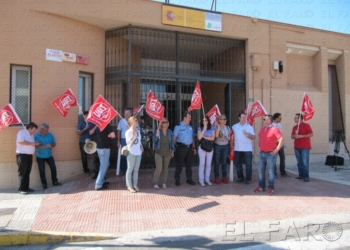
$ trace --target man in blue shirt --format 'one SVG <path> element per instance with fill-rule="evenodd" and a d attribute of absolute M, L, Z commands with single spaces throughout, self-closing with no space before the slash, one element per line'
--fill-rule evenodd
<path fill-rule="evenodd" d="M 129 128 L 127 124 L 128 120 L 132 115 L 132 109 L 130 108 L 126 108 L 124 112 L 124 119 L 120 120 L 117 127 L 117 131 L 118 145 L 117 143 L 118 148 L 126 146 L 125 132 L 129 129 Z M 127 165 L 126 156 L 121 155 L 120 170 L 119 176 L 121 176 L 125 175 L 127 169 Z"/>
<path fill-rule="evenodd" d="M 195 147 L 193 138 L 194 134 L 193 130 L 190 124 L 191 116 L 189 112 L 185 112 L 183 116 L 183 120 L 180 124 L 175 127 L 174 132 L 174 143 L 177 147 L 176 148 L 176 158 L 177 164 L 175 172 L 175 185 L 180 187 L 180 175 L 182 171 L 182 167 L 186 166 L 186 173 L 187 183 L 191 185 L 195 185 L 195 183 L 192 179 L 192 161 L 193 155 L 197 154 Z"/>
<path fill-rule="evenodd" d="M 35 142 L 40 142 L 39 146 L 36 146 L 36 157 L 39 170 L 40 177 L 43 187 L 43 189 L 47 189 L 47 183 L 45 173 L 45 162 L 47 162 L 51 170 L 51 176 L 52 182 L 54 186 L 61 186 L 62 184 L 58 182 L 57 178 L 57 174 L 56 167 L 54 159 L 52 155 L 52 148 L 56 147 L 56 142 L 54 137 L 52 133 L 48 132 L 49 130 L 49 125 L 44 123 L 41 125 L 41 129 L 39 133 L 35 135 L 34 140 L 35 138 Z"/>

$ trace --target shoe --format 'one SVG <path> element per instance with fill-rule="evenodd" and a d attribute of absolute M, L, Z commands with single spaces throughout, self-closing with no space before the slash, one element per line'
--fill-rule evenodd
<path fill-rule="evenodd" d="M 243 183 L 245 181 L 241 179 L 239 179 L 235 182 L 238 183 Z"/>
<path fill-rule="evenodd" d="M 222 182 L 225 184 L 228 184 L 227 178 L 222 178 Z"/>
<path fill-rule="evenodd" d="M 243 182 L 247 185 L 251 184 L 250 183 L 250 181 L 246 180 Z"/>
<path fill-rule="evenodd" d="M 136 193 L 136 192 L 133 187 L 127 187 L 128 190 L 132 193 Z"/>
<path fill-rule="evenodd" d="M 199 182 L 202 187 L 205 187 L 205 183 L 203 182 Z"/>
<path fill-rule="evenodd" d="M 210 186 L 213 184 L 209 181 L 206 181 L 205 183 Z"/>
<path fill-rule="evenodd" d="M 304 182 L 309 182 L 309 179 L 304 179 Z"/>
<path fill-rule="evenodd" d="M 268 192 L 270 196 L 274 195 L 274 189 L 270 188 L 268 188 Z"/>
<path fill-rule="evenodd" d="M 28 192 L 34 192 L 36 190 L 34 190 L 30 188 L 29 188 L 25 191 Z"/>
<path fill-rule="evenodd" d="M 302 180 L 303 178 L 299 176 L 294 178 L 297 180 Z"/>
<path fill-rule="evenodd" d="M 153 187 L 156 189 L 159 189 L 159 187 L 156 183 Z"/>
<path fill-rule="evenodd" d="M 87 176 L 88 175 L 90 174 L 90 170 L 88 169 L 89 170 L 84 170 L 84 172 Z"/>
<path fill-rule="evenodd" d="M 221 184 L 220 179 L 216 178 L 215 181 L 216 184 L 220 184 L 220 182 Z"/>
<path fill-rule="evenodd" d="M 176 180 L 175 184 L 176 186 L 180 186 L 180 181 L 178 180 Z"/>
<path fill-rule="evenodd" d="M 290 178 L 290 176 L 286 173 L 282 174 L 281 173 L 281 177 Z"/>
<path fill-rule="evenodd" d="M 186 183 L 190 185 L 195 185 L 195 182 L 192 180 L 187 180 Z"/>
<path fill-rule="evenodd" d="M 104 181 L 103 186 L 109 186 L 110 182 L 105 182 Z"/>
<path fill-rule="evenodd" d="M 254 191 L 255 193 L 260 192 L 264 192 L 264 189 L 260 186 L 258 186 Z"/>
<path fill-rule="evenodd" d="M 94 190 L 99 191 L 100 191 L 108 189 L 108 186 L 103 186 Z"/>
<path fill-rule="evenodd" d="M 96 172 L 92 178 L 92 180 L 98 179 L 97 178 L 98 174 Z"/>
<path fill-rule="evenodd" d="M 47 185 L 44 185 L 43 188 L 44 190 L 47 189 Z"/>
<path fill-rule="evenodd" d="M 26 195 L 28 193 L 25 191 L 18 191 L 19 194 Z"/>
<path fill-rule="evenodd" d="M 53 182 L 53 186 L 61 186 L 62 184 L 58 182 L 55 182 L 54 184 Z"/>
<path fill-rule="evenodd" d="M 164 183 L 162 186 L 163 189 L 166 189 L 167 187 L 166 183 L 165 185 Z"/>
<path fill-rule="evenodd" d="M 119 175 L 117 176 L 120 177 L 121 177 L 125 175 L 125 172 L 124 171 L 120 171 Z"/>
<path fill-rule="evenodd" d="M 135 191 L 139 192 L 141 190 L 136 186 L 132 187 L 136 190 Z"/>

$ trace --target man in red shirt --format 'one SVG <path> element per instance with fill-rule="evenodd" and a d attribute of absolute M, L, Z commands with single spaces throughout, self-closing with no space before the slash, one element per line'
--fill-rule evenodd
<path fill-rule="evenodd" d="M 298 124 L 293 127 L 291 137 L 294 141 L 294 148 L 295 154 L 297 161 L 299 175 L 294 179 L 303 180 L 305 182 L 309 182 L 309 155 L 311 147 L 311 142 L 310 138 L 313 136 L 313 132 L 309 124 L 303 122 L 303 115 L 298 113 L 297 113 L 294 118 L 295 123 Z"/>
<path fill-rule="evenodd" d="M 273 119 L 272 115 L 266 115 L 263 120 L 264 127 L 260 129 L 259 136 L 260 140 L 259 145 L 260 149 L 258 166 L 259 178 L 259 186 L 253 192 L 263 192 L 266 186 L 265 182 L 265 178 L 266 166 L 268 171 L 268 183 L 269 181 L 268 189 L 269 195 L 273 195 L 274 193 L 275 168 L 277 155 L 276 155 L 283 145 L 284 139 L 278 128 L 272 125 Z"/>

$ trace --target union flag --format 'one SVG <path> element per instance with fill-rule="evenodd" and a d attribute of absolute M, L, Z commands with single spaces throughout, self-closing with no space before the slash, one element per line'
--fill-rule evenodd
<path fill-rule="evenodd" d="M 53 105 L 53 106 L 58 112 L 60 114 L 64 117 L 66 117 L 70 108 L 73 106 L 77 106 L 77 101 L 71 89 L 69 87 L 69 89 L 65 91 L 62 95 L 59 96 L 50 103 Z"/>
<path fill-rule="evenodd" d="M 252 104 L 252 105 L 248 115 L 247 116 L 247 122 L 251 125 L 252 125 L 255 118 L 261 117 L 267 115 L 268 113 L 264 107 L 259 100 Z"/>
<path fill-rule="evenodd" d="M 144 106 L 144 105 L 145 104 L 141 105 L 133 109 L 133 116 L 135 116 L 141 111 Z"/>
<path fill-rule="evenodd" d="M 90 109 L 88 115 L 87 120 L 93 123 L 99 127 L 101 131 L 105 128 L 108 124 L 118 113 L 104 98 L 100 95 L 93 104 Z"/>
<path fill-rule="evenodd" d="M 304 120 L 305 122 L 312 119 L 315 112 L 315 110 L 311 101 L 306 93 L 304 93 L 304 96 L 302 102 L 302 106 L 301 110 L 304 114 Z"/>
<path fill-rule="evenodd" d="M 15 110 L 11 104 L 6 104 L 0 111 L 0 131 L 5 128 L 12 124 L 17 124 L 21 123 L 21 120 L 17 114 Z"/>
<path fill-rule="evenodd" d="M 230 134 L 230 139 L 232 143 L 232 149 L 231 147 L 228 155 L 228 159 L 229 157 L 230 161 L 234 161 L 235 160 L 234 153 L 234 131 L 232 128 Z"/>
<path fill-rule="evenodd" d="M 189 106 L 188 111 L 194 110 L 196 109 L 200 109 L 200 107 L 202 103 L 202 97 L 201 93 L 200 84 L 198 80 L 194 91 L 194 92 L 192 96 L 190 108 Z"/>
<path fill-rule="evenodd" d="M 216 103 L 216 105 L 205 115 L 209 117 L 210 122 L 212 126 L 216 126 L 218 122 L 219 118 L 219 117 L 221 114 L 219 108 Z"/>
<path fill-rule="evenodd" d="M 148 98 L 146 102 L 146 111 L 149 116 L 156 120 L 161 121 L 163 120 L 164 114 L 164 107 L 159 101 L 153 94 L 151 90 L 148 95 Z"/>

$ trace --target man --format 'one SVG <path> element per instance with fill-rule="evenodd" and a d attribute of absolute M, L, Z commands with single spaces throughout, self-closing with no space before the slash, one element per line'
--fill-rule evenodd
<path fill-rule="evenodd" d="M 235 167 L 236 167 L 238 180 L 236 181 L 239 183 L 245 182 L 245 184 L 249 184 L 251 180 L 252 176 L 252 140 L 254 140 L 256 136 L 253 127 L 247 123 L 247 117 L 245 113 L 241 112 L 238 117 L 240 122 L 232 126 L 234 133 L 234 145 Z M 242 166 L 243 158 L 245 159 L 246 171 L 246 177 L 244 178 Z M 231 149 L 233 145 L 233 141 L 231 141 Z"/>
<path fill-rule="evenodd" d="M 289 177 L 285 170 L 285 155 L 284 151 L 285 143 L 278 152 L 278 153 L 280 160 L 280 173 L 282 177 Z M 274 126 L 278 128 L 282 135 L 282 130 L 281 119 L 282 121 L 281 113 L 275 113 L 273 116 L 274 123 L 273 121 L 272 125 Z M 275 168 L 275 174 L 277 178 L 277 171 Z"/>
<path fill-rule="evenodd" d="M 90 172 L 88 165 L 87 154 L 84 149 L 86 139 L 90 139 L 90 136 L 89 131 L 94 127 L 93 123 L 87 121 L 87 118 L 89 111 L 83 111 L 84 121 L 81 121 L 78 125 L 77 131 L 80 136 L 79 141 L 79 146 L 81 154 L 82 162 L 84 173 L 89 174 Z M 93 155 L 93 166 L 95 173 L 92 179 L 96 179 L 98 174 L 99 168 L 99 160 L 97 152 L 96 151 Z"/>
<path fill-rule="evenodd" d="M 266 115 L 263 120 L 264 127 L 260 129 L 259 136 L 260 139 L 259 144 L 260 149 L 259 158 L 258 168 L 259 176 L 259 186 L 253 192 L 263 192 L 266 186 L 265 182 L 265 178 L 266 166 L 268 171 L 268 191 L 269 195 L 274 195 L 274 190 L 275 170 L 276 160 L 277 154 L 283 145 L 284 139 L 281 133 L 276 127 L 272 126 L 273 118 L 271 115 Z"/>
<path fill-rule="evenodd" d="M 299 175 L 294 179 L 300 180 L 304 180 L 304 182 L 309 182 L 309 155 L 311 147 L 311 142 L 310 138 L 313 137 L 313 132 L 309 124 L 303 122 L 303 114 L 297 113 L 294 118 L 295 123 L 298 124 L 293 127 L 291 137 L 294 141 L 294 147 L 295 155 L 297 160 L 298 170 Z"/>
<path fill-rule="evenodd" d="M 108 188 L 109 182 L 105 182 L 105 175 L 109 166 L 110 149 L 112 144 L 112 139 L 115 138 L 115 134 L 113 131 L 113 129 L 109 123 L 102 131 L 96 126 L 91 130 L 90 131 L 90 135 L 94 135 L 94 141 L 96 142 L 97 146 L 97 151 L 100 162 L 100 166 L 97 178 L 96 179 L 95 186 L 95 190 L 100 191 Z"/>
<path fill-rule="evenodd" d="M 26 195 L 28 191 L 29 192 L 35 191 L 29 187 L 30 178 L 29 178 L 32 167 L 33 155 L 35 151 L 35 146 L 39 145 L 39 142 L 35 142 L 33 133 L 34 134 L 38 128 L 37 124 L 30 122 L 25 129 L 20 130 L 17 134 L 16 143 L 16 160 L 18 167 L 19 188 L 18 189 L 19 193 Z"/>
<path fill-rule="evenodd" d="M 35 141 L 41 143 L 36 146 L 36 157 L 39 170 L 40 177 L 43 189 L 47 189 L 47 182 L 45 174 L 45 161 L 49 165 L 51 172 L 51 178 L 53 186 L 61 186 L 62 184 L 58 182 L 57 176 L 57 172 L 55 163 L 54 159 L 52 155 L 52 148 L 56 147 L 56 142 L 53 134 L 49 132 L 49 125 L 44 123 L 41 126 L 40 132 L 34 136 Z"/>
<path fill-rule="evenodd" d="M 186 169 L 186 173 L 187 183 L 191 185 L 195 185 L 195 183 L 192 179 L 192 161 L 193 155 L 197 154 L 195 147 L 194 140 L 193 141 L 194 134 L 193 130 L 190 124 L 191 120 L 191 116 L 189 112 L 185 112 L 183 116 L 183 120 L 180 124 L 175 127 L 174 132 L 174 144 L 177 146 L 176 151 L 176 158 L 177 164 L 175 172 L 175 185 L 180 187 L 180 177 L 182 169 L 185 165 Z"/>
<path fill-rule="evenodd" d="M 128 120 L 132 115 L 132 109 L 130 108 L 126 108 L 124 112 L 124 119 L 120 120 L 117 127 L 118 147 L 118 148 L 126 146 L 125 133 L 128 129 L 128 125 L 127 124 Z M 121 155 L 120 170 L 119 176 L 121 176 L 125 175 L 127 169 L 127 165 L 126 156 Z"/>

